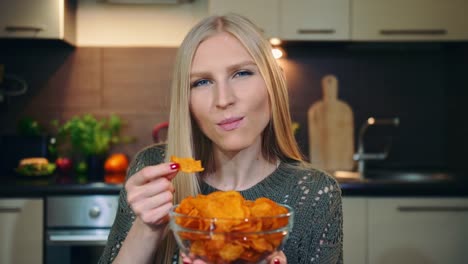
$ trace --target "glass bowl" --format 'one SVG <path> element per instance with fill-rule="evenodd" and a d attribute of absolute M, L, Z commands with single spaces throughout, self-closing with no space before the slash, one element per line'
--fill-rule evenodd
<path fill-rule="evenodd" d="M 190 216 L 174 212 L 178 205 L 172 207 L 170 213 L 170 227 L 181 251 L 193 261 L 198 259 L 211 264 L 219 264 L 232 263 L 237 264 L 260 263 L 264 263 L 268 256 L 282 248 L 292 230 L 294 217 L 294 211 L 290 206 L 279 204 L 288 210 L 287 213 L 275 216 L 267 217 L 255 217 L 238 219 L 232 218 L 210 218 Z"/>

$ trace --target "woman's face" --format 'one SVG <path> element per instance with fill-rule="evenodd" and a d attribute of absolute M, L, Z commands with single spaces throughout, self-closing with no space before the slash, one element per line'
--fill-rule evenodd
<path fill-rule="evenodd" d="M 261 143 L 261 134 L 268 123 L 270 118 L 270 109 L 267 88 L 256 64 L 242 44 L 234 37 L 228 33 L 222 32 L 207 39 L 200 44 L 193 59 L 190 77 L 191 88 L 190 99 L 190 110 L 202 132 L 219 148 L 223 151 L 238 151 L 246 148 L 255 143 Z"/>

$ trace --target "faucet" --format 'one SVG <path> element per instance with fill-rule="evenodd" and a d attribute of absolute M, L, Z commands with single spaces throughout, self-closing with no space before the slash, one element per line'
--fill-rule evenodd
<path fill-rule="evenodd" d="M 383 125 L 388 125 L 398 127 L 400 122 L 398 117 L 394 118 L 378 119 L 371 117 L 361 126 L 359 133 L 358 140 L 358 149 L 357 153 L 353 155 L 353 159 L 358 162 L 358 172 L 362 180 L 364 176 L 365 170 L 365 160 L 382 160 L 386 159 L 390 150 L 390 144 L 387 145 L 383 153 L 365 153 L 364 148 L 364 136 L 367 130 L 370 126 Z"/>

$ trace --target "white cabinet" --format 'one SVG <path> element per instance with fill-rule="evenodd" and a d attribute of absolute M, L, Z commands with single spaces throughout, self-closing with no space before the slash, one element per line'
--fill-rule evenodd
<path fill-rule="evenodd" d="M 236 1 L 228 0 L 210 0 L 209 5 L 209 14 L 224 15 L 230 12 L 240 14 L 252 20 L 264 33 L 266 37 L 278 37 L 278 30 L 279 0 L 234 0 Z"/>
<path fill-rule="evenodd" d="M 350 37 L 349 29 L 350 21 L 350 0 L 297 0 L 289 1 L 283 0 L 280 4 L 280 37 L 287 40 L 348 40 Z"/>
<path fill-rule="evenodd" d="M 468 28 L 465 14 L 468 9 L 468 1 L 464 0 L 397 0 L 391 1 L 383 0 L 249 0 L 210 0 L 210 14 L 224 14 L 232 11 L 246 16 L 251 19 L 265 31 L 267 37 L 279 37 L 286 40 L 341 40 L 364 41 L 452 41 L 468 39 Z"/>
<path fill-rule="evenodd" d="M 59 39 L 74 43 L 75 39 L 75 18 L 76 0 L 43 0 L 39 1 L 23 0 L 16 0 L 14 1 L 0 1 L 0 8 L 1 12 L 0 21 L 0 38 L 32 38 Z"/>
<path fill-rule="evenodd" d="M 41 264 L 43 260 L 43 199 L 0 199 L 0 263 L 5 264 L 21 264 L 25 263 L 32 264 Z"/>
<path fill-rule="evenodd" d="M 421 41 L 438 40 L 464 40 L 468 39 L 468 24 L 466 18 L 466 13 L 468 9 L 468 1 L 464 0 L 396 0 L 391 1 L 385 0 L 353 0 L 351 11 L 352 23 L 351 35 L 352 40 L 357 40 L 361 41 L 370 40 L 394 41 L 415 40 Z"/>
<path fill-rule="evenodd" d="M 351 197 L 343 197 L 344 263 L 357 264 L 386 264 L 390 263 L 409 264 L 425 264 L 468 263 L 468 256 L 466 252 L 468 241 L 468 198 L 406 198 L 401 197 L 383 198 Z"/>
<path fill-rule="evenodd" d="M 349 264 L 366 264 L 367 251 L 367 199 L 363 198 L 345 198 L 342 199 L 343 205 L 343 231 L 344 235 L 343 240 L 343 251 L 344 263 Z"/>
<path fill-rule="evenodd" d="M 286 40 L 342 40 L 349 39 L 349 26 L 350 22 L 349 9 L 349 0 L 242 0 L 210 0 L 209 5 L 209 13 L 212 14 L 222 15 L 231 12 L 237 13 L 246 16 L 259 26 L 265 33 L 266 37 L 279 37 Z"/>
<path fill-rule="evenodd" d="M 419 199 L 413 198 L 373 198 L 368 200 L 368 263 L 377 264 L 389 263 L 412 264 L 419 264 L 428 263 L 435 264 L 458 263 L 468 263 L 467 247 L 468 243 L 468 199 L 436 198 Z"/>

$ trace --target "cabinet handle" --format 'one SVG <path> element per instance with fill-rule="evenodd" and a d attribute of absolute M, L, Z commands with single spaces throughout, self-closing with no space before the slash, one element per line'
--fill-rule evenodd
<path fill-rule="evenodd" d="M 468 212 L 468 206 L 399 206 L 398 205 L 397 210 L 401 212 Z"/>
<path fill-rule="evenodd" d="M 447 30 L 445 29 L 383 29 L 378 32 L 382 35 L 445 35 L 447 34 Z"/>
<path fill-rule="evenodd" d="M 43 27 L 35 26 L 7 26 L 6 25 L 5 30 L 10 32 L 23 31 L 32 31 L 36 32 L 43 31 L 44 29 Z"/>
<path fill-rule="evenodd" d="M 297 32 L 299 34 L 332 34 L 336 33 L 336 30 L 332 29 L 298 29 Z"/>
<path fill-rule="evenodd" d="M 19 207 L 0 207 L 0 213 L 19 213 L 21 212 L 21 208 Z"/>

